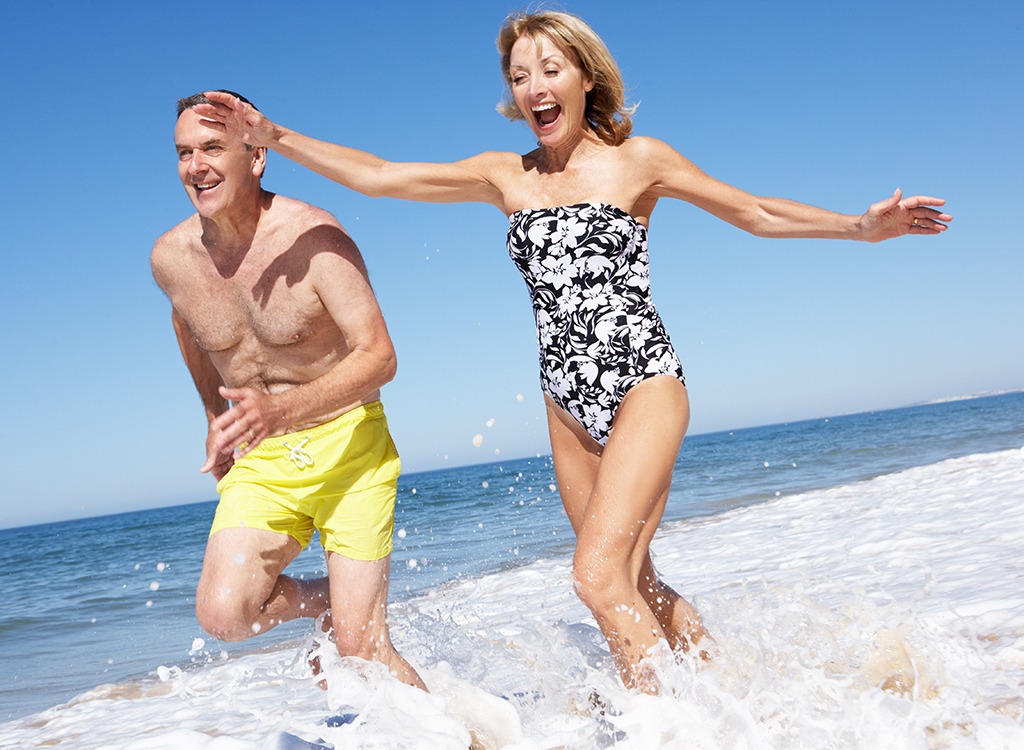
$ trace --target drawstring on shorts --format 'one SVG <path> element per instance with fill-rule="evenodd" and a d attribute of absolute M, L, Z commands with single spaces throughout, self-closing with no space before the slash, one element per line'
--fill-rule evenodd
<path fill-rule="evenodd" d="M 289 459 L 295 464 L 297 468 L 301 470 L 308 466 L 313 465 L 314 459 L 309 453 L 304 450 L 304 446 L 309 442 L 309 437 L 301 439 L 303 440 L 295 446 L 290 445 L 286 440 L 283 444 L 285 448 L 290 450 Z"/>

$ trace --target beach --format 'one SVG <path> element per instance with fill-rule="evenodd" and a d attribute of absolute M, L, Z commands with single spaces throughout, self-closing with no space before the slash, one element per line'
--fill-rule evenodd
<path fill-rule="evenodd" d="M 687 438 L 668 514 L 651 548 L 663 578 L 696 604 L 716 640 L 714 660 L 655 658 L 666 694 L 656 698 L 628 693 L 619 684 L 603 639 L 570 585 L 571 535 L 560 512 L 547 457 L 405 477 L 398 514 L 390 618 L 395 644 L 420 671 L 433 692 L 425 695 L 360 665 L 324 655 L 328 690 L 320 690 L 306 663 L 312 629 L 306 620 L 246 644 L 220 644 L 202 634 L 189 612 L 208 506 L 191 506 L 193 532 L 176 535 L 178 547 L 124 551 L 128 534 L 112 542 L 109 554 L 120 559 L 109 571 L 93 566 L 107 598 L 81 596 L 85 582 L 60 593 L 82 632 L 92 625 L 93 683 L 69 698 L 45 686 L 60 682 L 30 667 L 43 661 L 88 682 L 87 656 L 62 653 L 60 633 L 45 631 L 33 640 L 24 621 L 28 595 L 15 591 L 2 611 L 7 650 L 32 657 L 14 661 L 4 697 L 9 719 L 0 726 L 0 747 L 142 748 L 465 748 L 475 738 L 480 746 L 515 748 L 1017 748 L 1024 742 L 1024 393 Z M 141 667 L 156 647 L 122 660 L 127 633 L 144 631 L 168 649 L 149 670 Z M 314 549 L 298 561 L 316 575 L 318 559 Z M 0 532 L 9 544 L 27 537 L 23 529 Z M 17 691 L 42 693 L 31 701 L 13 699 Z M 103 612 L 125 612 L 105 625 Z"/>

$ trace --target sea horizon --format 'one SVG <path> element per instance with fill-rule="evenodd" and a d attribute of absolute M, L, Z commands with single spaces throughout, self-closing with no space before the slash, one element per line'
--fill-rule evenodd
<path fill-rule="evenodd" d="M 992 397 L 1024 393 L 1024 387 L 992 390 L 943 397 L 895 406 L 828 414 L 785 421 L 754 424 L 741 427 L 712 430 L 686 434 L 686 440 L 701 437 L 709 437 L 751 430 L 809 423 L 824 419 L 831 419 L 890 411 L 897 411 L 925 406 L 959 402 Z M 218 499 L 215 490 L 210 499 L 167 504 L 77 516 L 10 526 L 0 526 L 0 531 L 22 529 L 92 519 L 113 518 L 134 513 L 217 503 Z M 505 457 L 493 460 L 444 466 L 402 473 L 402 478 L 410 480 L 415 477 L 453 470 L 483 468 L 527 460 L 550 458 L 550 452 L 525 456 Z"/>

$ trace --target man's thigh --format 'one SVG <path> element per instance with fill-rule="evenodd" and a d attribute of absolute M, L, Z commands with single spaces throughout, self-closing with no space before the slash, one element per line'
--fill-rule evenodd
<path fill-rule="evenodd" d="M 257 529 L 241 528 L 224 528 L 212 534 L 208 541 L 197 593 L 197 604 L 212 598 L 227 603 L 232 602 L 240 606 L 253 602 L 260 605 L 267 600 L 277 581 L 278 577 L 292 560 L 301 552 L 302 546 L 297 540 L 286 534 Z"/>

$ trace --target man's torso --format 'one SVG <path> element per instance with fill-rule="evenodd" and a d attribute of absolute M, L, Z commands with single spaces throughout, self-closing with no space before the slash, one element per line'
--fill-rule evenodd
<path fill-rule="evenodd" d="M 349 353 L 343 335 L 320 300 L 311 266 L 318 252 L 330 252 L 332 243 L 350 240 L 328 214 L 298 201 L 274 195 L 271 207 L 264 212 L 250 246 L 244 251 L 220 255 L 203 245 L 201 224 L 195 215 L 168 232 L 158 243 L 153 256 L 154 274 L 178 313 L 185 319 L 198 346 L 207 352 L 227 387 L 250 387 L 273 393 L 307 383 L 323 374 Z"/>

